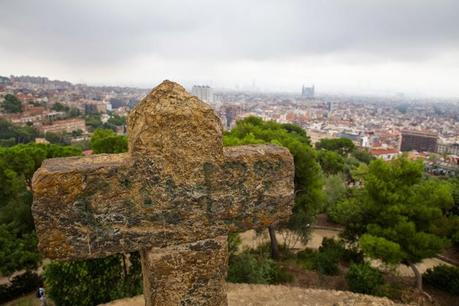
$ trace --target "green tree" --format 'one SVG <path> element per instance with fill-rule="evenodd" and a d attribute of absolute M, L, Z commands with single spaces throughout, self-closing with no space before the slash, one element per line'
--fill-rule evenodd
<path fill-rule="evenodd" d="M 329 175 L 332 174 L 336 174 L 344 171 L 345 167 L 345 160 L 341 155 L 334 151 L 331 151 L 322 149 L 318 151 L 317 159 L 324 173 Z"/>
<path fill-rule="evenodd" d="M 448 237 L 452 241 L 456 247 L 459 247 L 459 178 L 454 178 L 449 180 L 450 186 L 451 186 L 454 205 L 452 207 L 444 209 L 442 218 L 437 221 L 434 226 L 434 230 L 437 235 L 442 236 Z"/>
<path fill-rule="evenodd" d="M 115 114 L 109 118 L 108 123 L 117 126 L 122 126 L 126 124 L 126 118 Z"/>
<path fill-rule="evenodd" d="M 44 276 L 49 295 L 57 305 L 64 306 L 71 306 L 75 305 L 82 306 L 90 306 L 111 301 L 112 300 L 137 295 L 142 293 L 140 259 L 138 253 L 132 253 L 129 255 L 130 267 L 128 270 L 126 255 L 122 254 L 114 255 L 104 258 L 74 261 L 60 262 L 55 261 L 46 266 Z"/>
<path fill-rule="evenodd" d="M 328 213 L 333 210 L 337 203 L 345 198 L 348 192 L 346 184 L 345 177 L 342 173 L 339 173 L 334 175 L 330 175 L 325 178 L 325 182 L 324 189 L 325 197 L 324 206 L 321 210 Z"/>
<path fill-rule="evenodd" d="M 379 286 L 383 285 L 384 281 L 382 274 L 380 271 L 372 267 L 368 264 L 351 264 L 351 265 L 345 277 L 349 287 L 352 292 L 376 295 Z"/>
<path fill-rule="evenodd" d="M 37 250 L 37 239 L 34 233 L 19 233 L 14 227 L 4 224 L 0 224 L 0 272 L 4 275 L 9 275 L 18 270 L 24 269 L 31 269 L 36 268 L 40 258 L 40 256 Z"/>
<path fill-rule="evenodd" d="M 34 230 L 34 225 L 31 212 L 32 197 L 31 188 L 31 181 L 33 173 L 39 168 L 44 159 L 49 158 L 65 156 L 80 155 L 82 151 L 69 147 L 64 147 L 55 145 L 35 144 L 22 144 L 7 148 L 0 148 L 0 252 L 0 271 L 4 274 L 8 274 L 20 269 L 36 267 L 40 259 L 36 246 L 37 241 Z"/>
<path fill-rule="evenodd" d="M 69 111 L 69 107 L 59 102 L 55 102 L 57 103 L 53 104 L 52 108 L 51 108 L 52 110 L 62 112 L 62 111 L 66 112 Z"/>
<path fill-rule="evenodd" d="M 359 242 L 361 248 L 368 256 L 380 259 L 384 262 L 392 264 L 405 264 L 412 269 L 416 277 L 416 287 L 422 291 L 422 278 L 415 264 L 426 258 L 433 257 L 444 247 L 448 245 L 448 240 L 435 234 L 433 230 L 436 222 L 442 218 L 444 209 L 450 208 L 453 204 L 450 185 L 435 179 L 427 179 L 423 177 L 423 164 L 419 161 L 413 162 L 404 157 L 402 157 L 390 162 L 379 160 L 371 161 L 368 171 L 363 177 L 364 187 L 356 192 L 355 197 L 341 202 L 337 205 L 338 219 L 346 227 L 345 234 L 348 239 Z"/>
<path fill-rule="evenodd" d="M 4 98 L 3 105 L 2 105 L 5 112 L 10 113 L 18 113 L 22 112 L 22 103 L 16 96 L 11 94 L 7 94 Z"/>
<path fill-rule="evenodd" d="M 90 114 L 85 117 L 85 122 L 86 126 L 88 126 L 91 131 L 95 130 L 96 129 L 104 127 L 99 114 Z"/>
<path fill-rule="evenodd" d="M 118 135 L 110 129 L 96 129 L 91 138 L 90 142 L 90 146 L 94 153 L 119 153 L 126 152 L 128 148 L 127 137 L 122 135 Z"/>
<path fill-rule="evenodd" d="M 310 141 L 304 130 L 297 126 L 290 124 L 280 124 L 273 121 L 264 121 L 260 118 L 256 117 L 249 117 L 242 120 L 238 121 L 235 127 L 229 132 L 225 133 L 224 140 L 224 145 L 229 146 L 248 144 L 252 144 L 271 143 L 283 146 L 289 149 L 294 158 L 295 170 L 295 205 L 293 209 L 293 213 L 288 223 L 284 225 L 293 230 L 306 239 L 309 232 L 307 225 L 311 223 L 318 210 L 323 198 L 323 193 L 322 189 L 323 183 L 322 173 L 319 165 L 316 161 L 316 151 L 310 146 Z M 280 255 L 275 234 L 275 225 L 273 224 L 268 229 L 270 235 L 272 256 L 277 259 Z"/>
<path fill-rule="evenodd" d="M 355 146 L 351 140 L 346 138 L 342 138 L 330 139 L 326 138 L 328 139 L 322 139 L 317 143 L 316 144 L 316 148 L 319 149 L 323 149 L 336 152 L 343 156 L 346 156 L 355 150 Z"/>
<path fill-rule="evenodd" d="M 368 164 L 373 160 L 377 159 L 366 150 L 361 148 L 357 148 L 352 152 L 352 156 L 360 162 L 367 164 Z"/>
<path fill-rule="evenodd" d="M 80 110 L 78 108 L 72 107 L 68 110 L 67 114 L 68 116 L 68 117 L 72 118 L 79 117 L 81 114 Z"/>
<path fill-rule="evenodd" d="M 39 136 L 39 132 L 35 128 L 28 126 L 23 126 L 25 127 L 15 125 L 4 119 L 0 119 L 0 146 L 11 146 L 16 144 L 33 142 L 35 138 Z"/>
<path fill-rule="evenodd" d="M 63 132 L 59 132 L 55 133 L 51 132 L 47 132 L 44 136 L 44 138 L 48 141 L 53 144 L 64 145 L 70 145 L 71 143 L 71 138 L 72 134 L 67 133 Z"/>

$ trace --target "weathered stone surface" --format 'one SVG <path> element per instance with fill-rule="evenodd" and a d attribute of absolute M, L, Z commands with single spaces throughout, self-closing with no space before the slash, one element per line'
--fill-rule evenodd
<path fill-rule="evenodd" d="M 165 248 L 144 250 L 141 252 L 143 269 L 145 271 L 152 271 L 152 273 L 143 276 L 144 280 L 144 291 L 150 293 L 144 295 L 148 305 L 168 306 L 173 305 L 193 306 L 194 305 L 223 306 L 227 305 L 226 293 L 224 288 L 227 266 L 227 240 L 225 235 L 220 237 L 198 241 L 198 242 Z M 168 291 L 163 289 L 168 287 Z"/>
<path fill-rule="evenodd" d="M 243 306 L 247 305 L 254 306 L 332 306 L 336 305 L 343 306 L 406 306 L 409 304 L 402 304 L 396 303 L 386 298 L 353 293 L 348 291 L 341 291 L 304 288 L 288 286 L 276 285 L 235 284 L 227 283 L 226 287 L 228 294 L 228 306 Z M 105 304 L 102 306 L 141 306 L 143 303 L 143 296 L 138 296 L 132 298 L 122 299 Z"/>
<path fill-rule="evenodd" d="M 273 145 L 242 146 L 222 149 L 222 128 L 218 119 L 207 105 L 186 93 L 182 87 L 172 82 L 165 82 L 157 88 L 135 108 L 129 118 L 129 154 L 97 155 L 85 157 L 47 159 L 33 177 L 34 202 L 33 213 L 39 240 L 39 248 L 47 257 L 64 259 L 96 257 L 153 247 L 164 247 L 224 235 L 228 232 L 268 226 L 272 221 L 286 219 L 290 213 L 293 199 L 293 160 L 287 149 Z"/>
<path fill-rule="evenodd" d="M 49 258 L 67 259 L 100 257 L 116 253 L 143 250 L 146 280 L 151 288 L 159 286 L 150 262 L 165 263 L 168 257 L 155 257 L 153 253 L 164 254 L 170 252 L 177 254 L 177 258 L 199 258 L 208 255 L 210 262 L 215 261 L 215 267 L 220 264 L 222 251 L 206 255 L 197 249 L 194 255 L 188 252 L 197 240 L 217 241 L 231 231 L 241 231 L 252 228 L 265 227 L 276 221 L 288 218 L 293 204 L 293 181 L 294 171 L 293 158 L 287 149 L 273 145 L 253 145 L 230 148 L 222 148 L 222 125 L 210 107 L 189 94 L 180 85 L 166 80 L 151 92 L 131 113 L 128 119 L 129 153 L 109 155 L 105 154 L 83 157 L 59 158 L 46 160 L 34 175 L 32 183 L 34 198 L 32 210 L 39 240 L 39 249 Z M 221 277 L 216 274 L 206 286 L 221 289 Z M 187 299 L 193 296 L 202 301 L 203 292 L 198 291 L 181 295 Z M 205 275 L 206 270 L 197 265 L 196 270 L 188 275 Z M 159 291 L 155 289 L 153 293 L 145 292 L 150 301 L 159 301 L 155 297 Z M 178 264 L 169 276 L 178 275 L 183 267 Z M 187 282 L 188 290 L 194 288 L 196 282 Z M 219 299 L 218 289 L 211 297 Z"/>

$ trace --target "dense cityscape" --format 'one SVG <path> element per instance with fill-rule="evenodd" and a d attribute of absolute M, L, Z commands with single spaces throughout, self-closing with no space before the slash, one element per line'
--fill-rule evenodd
<path fill-rule="evenodd" d="M 281 123 L 293 123 L 302 127 L 307 133 L 313 144 L 325 138 L 347 138 L 377 157 L 390 160 L 405 152 L 413 159 L 424 158 L 427 167 L 432 173 L 444 175 L 455 173 L 459 160 L 459 101 L 454 99 L 418 99 L 405 97 L 401 95 L 390 97 L 317 95 L 314 86 L 299 88 L 298 94 L 290 93 L 265 93 L 254 91 L 219 91 L 208 86 L 196 85 L 189 89 L 191 93 L 212 106 L 220 117 L 225 130 L 231 130 L 238 120 L 251 116 L 255 116 Z M 150 90 L 127 87 L 105 86 L 91 86 L 63 81 L 50 80 L 45 77 L 21 76 L 0 77 L 0 99 L 7 100 L 12 97 L 21 103 L 19 108 L 3 106 L 0 113 L 1 118 L 16 125 L 33 127 L 40 132 L 42 137 L 37 137 L 36 142 L 59 138 L 69 143 L 77 143 L 89 139 L 92 131 L 99 127 L 110 127 L 119 134 L 126 134 L 125 119 L 130 109 L 138 103 Z"/>

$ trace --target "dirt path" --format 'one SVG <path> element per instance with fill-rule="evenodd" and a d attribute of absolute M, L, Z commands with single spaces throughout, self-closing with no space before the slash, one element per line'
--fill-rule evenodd
<path fill-rule="evenodd" d="M 335 306 L 364 306 L 371 305 L 386 306 L 399 305 L 385 298 L 380 298 L 343 291 L 324 290 L 314 289 L 305 289 L 296 287 L 265 285 L 233 284 L 227 284 L 228 296 L 228 305 L 231 306 L 317 306 L 337 305 Z M 143 296 L 138 296 L 133 298 L 115 301 L 103 305 L 110 306 L 144 306 Z"/>
<path fill-rule="evenodd" d="M 319 229 L 313 229 L 311 235 L 310 239 L 306 245 L 300 242 L 295 244 L 293 248 L 302 249 L 306 247 L 314 249 L 318 249 L 320 246 L 324 237 L 330 238 L 337 237 L 339 233 L 339 230 Z M 254 229 L 240 234 L 241 240 L 242 242 L 241 247 L 255 248 L 261 244 L 269 242 L 269 237 L 267 231 L 257 235 Z M 418 268 L 420 273 L 424 273 L 427 269 L 432 268 L 441 264 L 450 265 L 450 264 L 437 258 L 429 258 L 416 265 Z M 400 276 L 414 277 L 414 274 L 411 269 L 401 264 L 396 271 Z M 281 244 L 290 241 L 294 241 L 293 234 L 283 235 L 276 232 L 276 236 Z M 381 266 L 381 263 L 377 261 L 373 261 L 373 266 Z"/>

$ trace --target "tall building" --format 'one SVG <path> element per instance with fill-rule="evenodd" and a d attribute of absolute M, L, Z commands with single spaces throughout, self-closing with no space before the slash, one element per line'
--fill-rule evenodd
<path fill-rule="evenodd" d="M 402 131 L 400 150 L 404 152 L 411 151 L 415 150 L 419 152 L 437 152 L 437 143 L 438 137 L 436 134 L 424 132 L 414 131 Z"/>
<path fill-rule="evenodd" d="M 444 154 L 459 155 L 459 143 L 454 143 L 452 144 L 438 144 L 437 147 L 437 153 Z"/>
<path fill-rule="evenodd" d="M 315 88 L 314 84 L 312 87 L 305 87 L 303 84 L 302 91 L 302 96 L 308 98 L 314 98 L 315 90 Z"/>
<path fill-rule="evenodd" d="M 192 95 L 196 96 L 197 97 L 201 100 L 208 103 L 212 103 L 214 102 L 214 98 L 213 89 L 210 87 L 206 85 L 194 85 L 192 88 Z"/>

